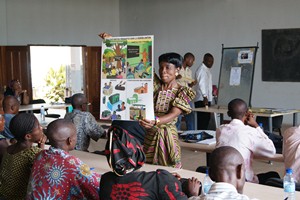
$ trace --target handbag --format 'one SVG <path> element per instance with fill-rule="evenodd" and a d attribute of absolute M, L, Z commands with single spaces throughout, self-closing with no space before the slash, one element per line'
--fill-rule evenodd
<path fill-rule="evenodd" d="M 143 166 L 145 161 L 145 155 L 142 149 L 142 147 L 138 140 L 124 129 L 116 125 L 112 125 L 108 131 L 109 135 L 109 139 L 106 145 L 106 153 L 109 165 L 115 174 L 119 176 L 122 176 L 134 170 L 136 170 Z"/>

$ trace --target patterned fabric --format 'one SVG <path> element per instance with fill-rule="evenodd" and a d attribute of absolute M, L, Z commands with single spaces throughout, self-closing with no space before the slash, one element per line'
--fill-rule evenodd
<path fill-rule="evenodd" d="M 109 130 L 109 139 L 106 144 L 106 153 L 108 162 L 115 173 L 120 176 L 127 174 L 127 173 L 138 169 L 144 165 L 145 157 L 144 153 L 140 144 L 137 139 L 133 136 L 129 134 L 126 130 L 119 127 L 115 125 L 111 125 L 113 126 Z"/>
<path fill-rule="evenodd" d="M 222 182 L 217 182 L 219 183 L 214 183 L 206 196 L 202 195 L 203 196 L 193 197 L 189 198 L 189 200 L 250 200 L 246 195 L 240 194 L 239 194 L 234 186 L 228 183 Z"/>
<path fill-rule="evenodd" d="M 79 110 L 75 109 L 74 109 L 72 113 L 67 113 L 64 118 L 70 120 L 75 124 L 77 131 L 77 143 L 75 148 L 76 150 L 87 151 L 90 144 L 90 138 L 91 138 L 96 141 L 105 133 L 104 129 L 99 125 L 91 113 L 87 112 L 83 112 Z"/>
<path fill-rule="evenodd" d="M 77 158 L 62 150 L 51 147 L 49 150 L 44 150 L 38 154 L 36 159 L 33 165 L 32 172 L 28 186 L 27 199 L 62 199 L 60 200 L 69 199 L 99 199 L 98 193 L 99 189 L 100 175 L 91 171 L 89 167 Z"/>
<path fill-rule="evenodd" d="M 41 151 L 41 149 L 37 147 L 32 147 L 32 148 L 24 150 L 18 153 L 12 155 L 7 153 L 4 154 L 1 165 L 0 170 L 0 194 L 8 200 L 13 200 L 24 199 L 26 195 L 27 186 L 30 174 L 34 159 L 37 153 Z"/>
<path fill-rule="evenodd" d="M 147 163 L 174 167 L 181 168 L 181 151 L 179 143 L 177 129 L 175 124 L 177 120 L 175 117 L 172 121 L 166 124 L 159 124 L 159 125 L 147 130 L 144 141 L 144 150 L 146 157 Z M 180 108 L 183 114 L 187 114 L 191 112 L 191 108 L 189 103 L 195 96 L 195 92 L 191 89 L 187 87 L 180 87 L 179 89 L 173 88 L 172 90 L 164 91 L 161 90 L 161 86 L 159 81 L 156 76 L 154 87 L 154 103 L 155 115 L 159 117 L 164 115 L 168 113 L 173 106 Z"/>
<path fill-rule="evenodd" d="M 283 153 L 284 159 L 285 169 L 290 168 L 292 168 L 293 172 L 293 176 L 299 184 L 300 178 L 300 126 L 296 127 L 293 127 L 289 128 L 284 132 L 283 137 Z"/>
<path fill-rule="evenodd" d="M 159 169 L 154 172 L 141 172 L 135 171 L 127 174 L 123 176 L 118 176 L 112 172 L 108 172 L 102 175 L 100 183 L 100 187 L 101 189 L 99 193 L 100 198 L 105 200 L 110 199 L 115 200 L 119 199 L 142 200 L 175 200 L 188 199 L 182 192 L 181 185 L 177 179 L 173 175 L 168 172 L 164 170 Z"/>
<path fill-rule="evenodd" d="M 254 128 L 248 125 L 245 125 L 242 121 L 237 119 L 233 119 L 229 124 L 221 125 L 216 131 L 216 148 L 223 146 L 231 146 L 238 150 L 241 154 L 244 159 L 245 165 L 245 176 L 247 181 L 252 182 L 258 183 L 258 180 L 254 173 L 253 168 L 253 156 L 272 157 L 276 152 L 276 151 L 273 143 L 263 131 L 260 127 Z"/>

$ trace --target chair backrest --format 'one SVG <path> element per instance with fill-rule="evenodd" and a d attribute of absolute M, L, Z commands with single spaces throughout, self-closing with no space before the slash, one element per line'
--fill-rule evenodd
<path fill-rule="evenodd" d="M 283 179 L 275 178 L 269 178 L 266 182 L 265 184 L 269 186 L 277 187 L 279 188 L 283 188 Z M 296 191 L 300 191 L 300 183 L 296 183 Z"/>
<path fill-rule="evenodd" d="M 273 128 L 277 128 L 277 129 L 281 128 L 283 119 L 283 116 L 275 116 L 277 117 L 272 117 L 272 126 Z M 268 119 L 268 117 L 263 117 L 257 116 L 256 119 L 257 123 L 261 123 L 263 124 L 263 128 L 266 130 L 270 129 L 269 128 Z"/>
<path fill-rule="evenodd" d="M 31 99 L 30 104 L 37 104 L 42 103 L 46 103 L 44 99 L 34 99 L 36 100 L 32 100 Z"/>
<path fill-rule="evenodd" d="M 46 103 L 44 99 L 34 99 L 36 100 L 32 100 L 31 99 L 30 104 L 35 104 Z M 40 113 L 40 110 L 33 110 L 33 113 Z M 49 109 L 45 109 L 46 114 L 48 110 Z"/>

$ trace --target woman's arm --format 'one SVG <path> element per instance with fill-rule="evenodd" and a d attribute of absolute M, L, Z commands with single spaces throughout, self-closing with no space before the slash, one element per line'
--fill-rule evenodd
<path fill-rule="evenodd" d="M 168 123 L 172 121 L 181 114 L 182 110 L 176 107 L 172 107 L 172 108 L 169 113 L 166 114 L 162 116 L 157 117 L 155 120 L 151 120 L 145 119 L 139 121 L 141 126 L 142 126 L 147 129 L 153 128 L 155 125 L 164 124 Z"/>

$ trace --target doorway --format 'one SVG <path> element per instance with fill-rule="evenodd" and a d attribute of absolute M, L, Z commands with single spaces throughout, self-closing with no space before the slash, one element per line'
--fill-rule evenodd
<path fill-rule="evenodd" d="M 31 73 L 32 85 L 32 95 L 33 99 L 44 99 L 48 103 L 60 103 L 65 102 L 65 98 L 71 96 L 75 93 L 84 93 L 84 73 L 83 64 L 82 47 L 64 46 L 30 46 Z"/>

